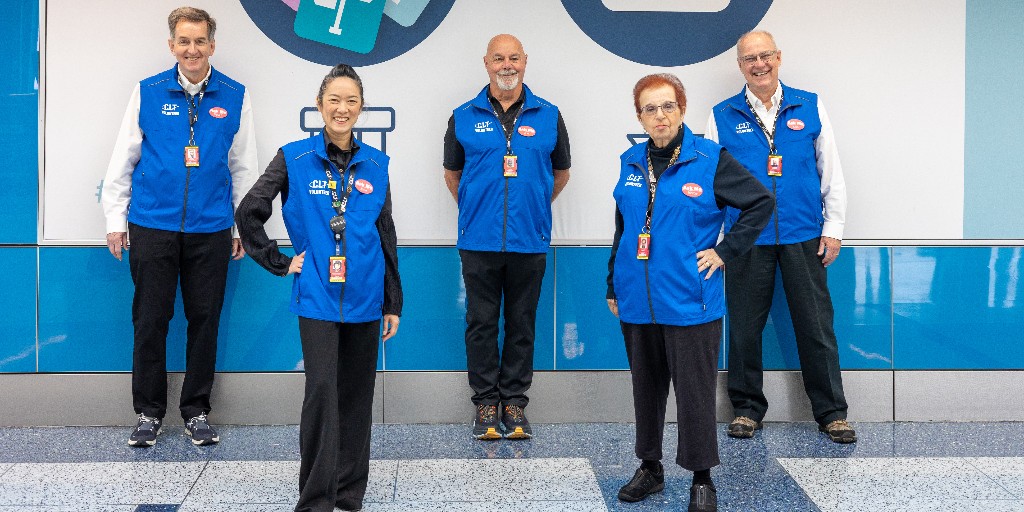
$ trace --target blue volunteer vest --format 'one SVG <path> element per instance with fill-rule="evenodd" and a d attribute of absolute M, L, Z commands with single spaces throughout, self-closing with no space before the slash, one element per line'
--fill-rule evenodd
<path fill-rule="evenodd" d="M 789 244 L 803 242 L 821 236 L 824 219 L 814 144 L 821 130 L 817 94 L 788 87 L 780 83 L 783 93 L 775 130 L 776 151 L 783 156 L 783 172 L 781 177 L 773 178 L 767 175 L 768 141 L 745 102 L 745 89 L 735 96 L 720 103 L 713 108 L 720 143 L 763 184 L 776 195 L 776 208 L 769 223 L 756 240 L 755 245 Z M 739 211 L 728 207 L 726 225 L 727 231 L 739 216 Z"/>
<path fill-rule="evenodd" d="M 623 322 L 639 324 L 697 325 L 721 318 L 724 314 L 723 271 L 716 271 L 708 281 L 698 272 L 696 252 L 715 247 L 724 218 L 724 212 L 718 208 L 715 198 L 714 183 L 721 147 L 712 141 L 696 137 L 685 124 L 679 160 L 666 169 L 659 179 L 652 212 L 650 255 L 648 260 L 637 260 L 638 237 L 645 223 L 648 200 L 647 144 L 637 144 L 621 155 L 621 172 L 613 195 L 624 222 L 624 227 L 614 262 L 613 287 L 618 303 L 619 317 Z"/>
<path fill-rule="evenodd" d="M 329 163 L 323 134 L 293 142 L 282 147 L 288 172 L 288 198 L 282 207 L 283 219 L 296 254 L 306 252 L 302 272 L 296 275 L 293 283 L 290 310 L 300 316 L 324 321 L 357 323 L 380 319 L 382 315 L 384 280 L 384 260 L 379 233 L 375 224 L 384 205 L 389 183 L 388 167 L 389 159 L 384 153 L 353 139 L 353 145 L 358 147 L 345 174 L 332 167 L 333 177 L 337 184 L 339 198 L 343 196 L 351 172 L 356 181 L 348 201 L 345 215 L 346 225 L 343 238 L 342 255 L 347 257 L 346 283 L 330 283 L 329 278 L 330 257 L 335 255 L 336 243 L 328 222 L 336 215 L 324 167 Z"/>
<path fill-rule="evenodd" d="M 177 66 L 140 82 L 140 106 L 138 123 L 143 133 L 140 159 L 133 172 L 128 221 L 149 228 L 190 233 L 210 233 L 230 228 L 233 224 L 232 180 L 228 164 L 228 154 L 239 125 L 245 87 L 213 68 L 202 100 L 198 106 L 198 119 L 195 125 L 195 141 L 200 153 L 200 167 L 186 167 L 184 163 L 184 149 L 189 143 L 189 102 L 177 79 Z"/>
<path fill-rule="evenodd" d="M 513 127 L 511 147 L 518 160 L 518 177 L 504 178 L 502 163 L 507 148 L 504 131 L 487 97 L 487 86 L 473 99 L 454 110 L 456 138 L 465 150 L 465 163 L 458 190 L 459 219 L 457 248 L 478 251 L 503 251 L 523 253 L 546 253 L 549 247 L 552 218 L 551 201 L 554 180 L 551 157 L 557 141 L 558 108 L 536 96 L 524 85 L 525 96 L 523 107 Z"/>

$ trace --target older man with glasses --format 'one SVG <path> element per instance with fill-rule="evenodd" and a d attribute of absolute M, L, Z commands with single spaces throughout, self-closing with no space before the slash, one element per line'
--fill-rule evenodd
<path fill-rule="evenodd" d="M 816 94 L 788 87 L 778 79 L 783 56 L 770 32 L 754 31 L 743 35 L 737 42 L 737 63 L 747 83 L 743 91 L 713 107 L 704 136 L 720 143 L 776 195 L 776 207 L 768 226 L 762 231 L 751 251 L 729 263 L 726 281 L 729 328 L 728 390 L 735 416 L 728 428 L 729 437 L 751 438 L 761 426 L 769 404 L 763 392 L 762 335 L 772 303 L 777 268 L 781 270 L 784 289 L 793 322 L 804 384 L 818 428 L 836 443 L 856 442 L 855 430 L 849 425 L 833 323 L 833 308 L 827 285 L 826 268 L 835 261 L 841 248 L 846 206 L 846 189 L 831 124 L 821 100 Z M 737 218 L 739 212 L 732 209 L 726 217 L 726 230 Z"/>

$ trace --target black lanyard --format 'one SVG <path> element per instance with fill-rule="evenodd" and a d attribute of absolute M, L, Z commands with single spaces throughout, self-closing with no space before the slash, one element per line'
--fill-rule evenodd
<path fill-rule="evenodd" d="M 650 145 L 648 145 L 647 156 L 649 195 L 648 207 L 647 207 L 645 223 L 642 233 L 650 233 L 651 221 L 652 217 L 654 200 L 658 183 L 658 179 L 655 175 L 652 162 L 650 155 Z M 680 154 L 681 148 L 681 142 L 674 150 L 672 155 L 665 169 L 666 170 L 676 162 Z"/>
<path fill-rule="evenodd" d="M 198 108 L 201 103 L 203 97 L 207 86 L 209 82 L 209 78 L 205 79 L 197 95 L 190 95 L 179 75 L 178 82 L 182 89 L 188 101 L 188 114 L 190 135 L 189 142 L 189 146 L 195 146 L 194 135 L 194 126 L 198 120 Z M 195 99 L 198 95 L 198 101 Z"/>
<path fill-rule="evenodd" d="M 511 148 L 511 144 L 512 132 L 515 128 L 515 126 L 522 111 L 523 107 L 521 104 L 513 120 L 512 125 L 512 130 L 506 129 L 504 123 L 502 123 L 501 119 L 492 103 L 492 111 L 498 120 L 499 124 L 502 128 L 503 132 L 505 135 L 507 147 L 507 154 L 512 155 L 513 153 Z"/>
<path fill-rule="evenodd" d="M 338 215 L 331 220 L 332 230 L 335 234 L 336 248 L 336 255 L 340 255 L 341 251 L 342 233 L 345 227 L 344 215 L 346 211 L 348 202 L 353 188 L 355 171 L 350 161 L 346 171 L 349 175 L 343 196 L 339 197 L 336 183 L 332 189 L 330 184 L 334 182 L 332 168 L 334 164 L 326 160 L 323 165 L 328 182 L 328 187 L 331 192 L 332 206 L 336 211 Z M 340 223 L 340 227 L 335 229 L 335 222 Z"/>
<path fill-rule="evenodd" d="M 776 147 L 774 141 L 774 136 L 777 125 L 778 118 L 781 112 L 782 94 L 780 90 L 778 105 L 776 105 L 776 112 L 772 124 L 773 129 L 770 133 L 767 128 L 759 116 L 750 102 L 748 97 L 744 95 L 746 103 L 754 117 L 756 122 L 766 137 L 768 141 L 771 154 L 776 154 Z"/>

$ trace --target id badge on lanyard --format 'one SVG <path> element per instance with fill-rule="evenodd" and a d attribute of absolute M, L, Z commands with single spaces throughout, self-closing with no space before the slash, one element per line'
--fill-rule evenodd
<path fill-rule="evenodd" d="M 782 177 L 782 155 L 774 154 L 769 154 L 768 157 L 767 168 L 767 172 L 768 176 Z"/>

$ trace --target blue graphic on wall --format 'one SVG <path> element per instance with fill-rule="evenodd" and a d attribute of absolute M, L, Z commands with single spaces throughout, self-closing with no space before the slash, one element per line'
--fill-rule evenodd
<path fill-rule="evenodd" d="M 255 24 L 265 35 L 285 50 L 307 61 L 331 66 L 343 62 L 357 67 L 371 65 L 387 61 L 405 53 L 419 44 L 435 30 L 451 9 L 455 0 L 241 0 L 241 4 Z"/>
<path fill-rule="evenodd" d="M 563 6 L 580 29 L 595 42 L 613 54 L 637 63 L 665 67 L 689 65 L 710 59 L 733 47 L 740 35 L 755 28 L 772 4 L 772 0 L 562 0 Z"/>

